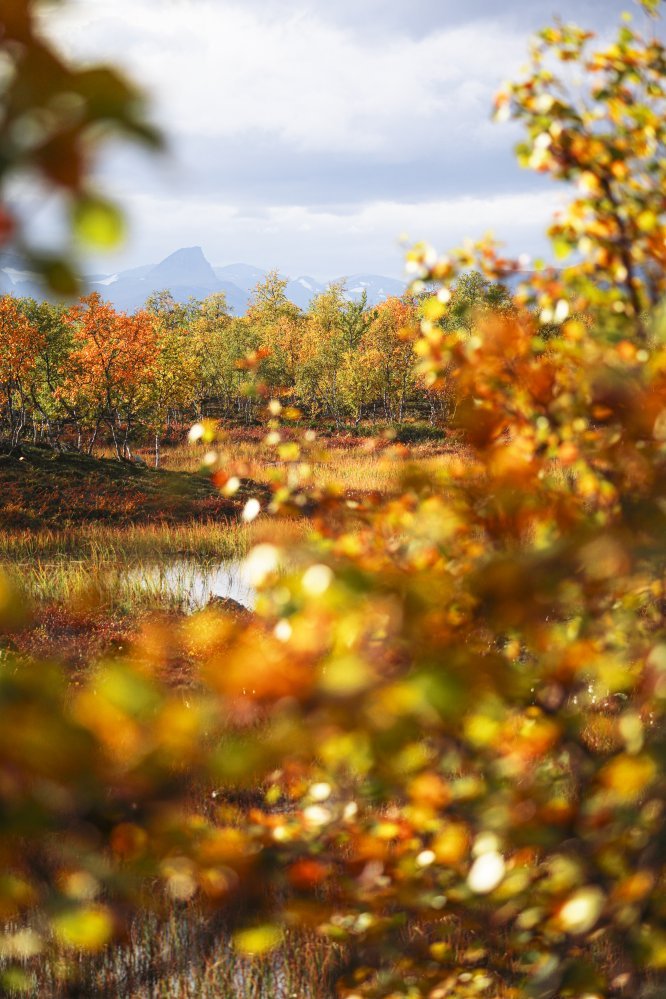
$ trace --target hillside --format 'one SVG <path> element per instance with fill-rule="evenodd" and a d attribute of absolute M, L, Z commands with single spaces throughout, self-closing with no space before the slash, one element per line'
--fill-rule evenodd
<path fill-rule="evenodd" d="M 66 526 L 95 522 L 120 525 L 157 522 L 174 523 L 187 520 L 236 519 L 247 499 L 248 489 L 242 487 L 232 499 L 222 497 L 205 475 L 151 469 L 129 462 L 92 458 L 77 453 L 56 452 L 40 447 L 23 447 L 20 454 L 0 456 L 0 529 L 35 528 L 61 529 Z"/>

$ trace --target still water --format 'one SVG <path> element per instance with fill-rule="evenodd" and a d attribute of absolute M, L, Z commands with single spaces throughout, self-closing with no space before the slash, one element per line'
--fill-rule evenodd
<path fill-rule="evenodd" d="M 243 564 L 238 561 L 229 561 L 219 564 L 204 565 L 186 560 L 172 562 L 153 565 L 144 564 L 127 569 L 124 573 L 127 582 L 143 590 L 148 595 L 167 599 L 187 611 L 193 612 L 206 606 L 214 597 L 229 598 L 250 609 L 254 606 L 255 593 L 245 574 Z"/>

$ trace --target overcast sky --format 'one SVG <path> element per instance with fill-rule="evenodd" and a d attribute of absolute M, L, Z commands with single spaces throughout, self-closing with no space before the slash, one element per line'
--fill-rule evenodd
<path fill-rule="evenodd" d="M 124 67 L 152 96 L 155 116 L 169 138 L 170 154 L 162 159 L 120 150 L 105 163 L 104 182 L 124 203 L 131 221 L 131 237 L 124 252 L 102 264 L 104 270 L 155 262 L 181 246 L 200 245 L 214 265 L 240 261 L 323 278 L 362 271 L 401 276 L 403 255 L 399 237 L 430 240 L 441 250 L 490 229 L 515 252 L 543 252 L 542 232 L 563 192 L 515 165 L 512 149 L 518 133 L 510 126 L 490 123 L 491 98 L 503 80 L 516 75 L 525 62 L 529 31 L 550 22 L 556 13 L 607 34 L 630 0 L 268 0 L 71 0 L 49 18 L 48 29 L 71 55 L 110 59 Z"/>

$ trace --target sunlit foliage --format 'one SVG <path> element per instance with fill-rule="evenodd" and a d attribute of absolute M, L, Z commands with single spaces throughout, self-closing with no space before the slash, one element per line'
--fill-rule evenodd
<path fill-rule="evenodd" d="M 332 421 L 339 427 L 366 418 L 391 422 L 422 413 L 424 401 L 430 398 L 421 380 L 415 377 L 413 345 L 417 330 L 415 301 L 392 298 L 370 310 L 365 300 L 349 302 L 340 283 L 318 296 L 305 314 L 285 298 L 286 281 L 273 274 L 258 284 L 246 316 L 230 316 L 223 293 L 179 305 L 167 290 L 153 294 L 134 315 L 119 313 L 95 292 L 70 308 L 6 296 L 0 298 L 4 325 L 0 334 L 0 371 L 15 372 L 5 380 L 5 404 L 0 413 L 0 440 L 4 435 L 12 448 L 26 439 L 56 447 L 64 443 L 92 452 L 101 433 L 112 439 L 119 455 L 128 456 L 134 439 L 150 434 L 155 446 L 155 464 L 159 464 L 160 442 L 171 424 L 212 416 L 247 425 L 266 418 L 266 404 L 272 397 L 292 404 L 307 418 Z M 19 355 L 21 378 L 17 377 Z"/>

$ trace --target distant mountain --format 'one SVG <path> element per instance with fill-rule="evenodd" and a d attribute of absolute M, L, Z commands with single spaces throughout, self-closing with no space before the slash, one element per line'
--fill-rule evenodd
<path fill-rule="evenodd" d="M 141 307 L 149 296 L 155 292 L 168 289 L 177 302 L 187 302 L 190 298 L 203 299 L 216 292 L 227 291 L 229 306 L 238 313 L 244 311 L 247 297 L 233 284 L 220 281 L 200 247 L 190 247 L 177 250 L 156 265 L 148 265 L 101 278 L 97 276 L 89 281 L 90 290 L 96 290 L 116 307 L 128 311 L 133 311 Z"/>
<path fill-rule="evenodd" d="M 326 289 L 326 285 L 321 283 L 310 277 L 301 277 L 289 282 L 286 289 L 288 299 L 305 311 L 314 297 L 315 297 Z"/>
<path fill-rule="evenodd" d="M 14 294 L 24 297 L 43 297 L 43 293 L 40 295 L 37 275 L 30 272 L 24 259 L 17 253 L 7 250 L 0 253 L 0 294 Z"/>
<path fill-rule="evenodd" d="M 406 288 L 406 284 L 394 279 L 373 275 L 356 274 L 345 280 L 347 298 L 354 301 L 359 301 L 364 291 L 367 295 L 368 306 L 372 307 L 391 296 L 401 296 Z M 302 309 L 307 309 L 312 299 L 317 295 L 325 291 L 328 285 L 306 275 L 289 282 L 286 290 L 288 298 Z"/>
<path fill-rule="evenodd" d="M 152 293 L 166 289 L 170 291 L 176 301 L 184 303 L 193 298 L 201 300 L 216 292 L 225 292 L 230 310 L 236 315 L 243 315 L 247 309 L 253 289 L 265 278 L 267 271 L 244 263 L 212 267 L 199 246 L 178 249 L 159 263 L 146 265 L 108 275 L 102 274 L 89 275 L 86 280 L 89 291 L 99 291 L 101 296 L 123 311 L 133 311 L 141 307 Z M 16 254 L 5 253 L 0 256 L 0 294 L 10 293 L 20 297 L 45 297 L 35 277 Z M 372 275 L 354 275 L 346 281 L 349 300 L 359 300 L 365 289 L 370 307 L 393 295 L 401 295 L 407 287 L 405 283 L 389 278 Z M 286 290 L 288 298 L 303 310 L 307 309 L 312 299 L 326 289 L 327 284 L 310 277 L 304 276 L 289 281 Z"/>
<path fill-rule="evenodd" d="M 406 283 L 390 278 L 374 275 L 357 274 L 348 278 L 346 282 L 347 293 L 350 298 L 356 301 L 360 300 L 365 290 L 368 300 L 368 305 L 373 306 L 391 296 L 399 297 L 404 294 L 407 287 Z"/>
<path fill-rule="evenodd" d="M 233 283 L 239 288 L 248 293 L 253 291 L 257 284 L 265 279 L 267 272 L 254 266 L 241 263 L 217 267 L 212 268 L 220 281 Z"/>
<path fill-rule="evenodd" d="M 205 257 L 201 247 L 196 246 L 177 250 L 152 269 L 147 276 L 152 281 L 159 284 L 164 288 L 185 287 L 196 287 L 216 289 L 218 284 L 218 279 L 212 267 Z"/>

